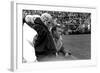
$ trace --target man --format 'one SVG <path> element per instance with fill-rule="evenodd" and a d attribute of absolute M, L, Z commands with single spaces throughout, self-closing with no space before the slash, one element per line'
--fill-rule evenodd
<path fill-rule="evenodd" d="M 33 42 L 32 44 L 33 41 L 33 37 L 38 33 L 33 29 L 31 27 L 33 26 L 34 22 L 32 21 L 36 20 L 34 19 L 41 16 L 38 15 L 27 15 L 23 21 L 23 61 L 24 63 L 28 62 L 32 62 L 36 61 L 35 50 L 33 46 Z"/>
<path fill-rule="evenodd" d="M 33 17 L 27 18 L 27 17 L 25 18 L 31 20 L 32 19 L 32 20 L 31 22 L 27 22 L 27 21 L 26 19 L 26 23 L 33 29 L 37 32 L 37 37 L 36 35 L 34 42 L 35 40 L 34 44 L 35 52 L 37 59 L 41 56 L 54 55 L 56 54 L 56 48 L 53 41 L 52 35 L 50 34 L 49 27 L 47 27 L 51 25 L 50 24 L 52 21 L 52 16 L 51 15 L 47 13 L 44 13 L 40 16 L 42 17 L 38 17 L 34 19 L 33 19 L 31 18 Z"/>
<path fill-rule="evenodd" d="M 56 47 L 57 51 L 56 55 L 60 55 L 58 54 L 61 53 L 65 56 L 67 56 L 71 55 L 71 52 L 67 49 L 64 48 L 62 40 L 62 35 L 61 37 L 62 30 L 60 26 L 54 23 L 54 25 L 51 30 L 54 40 Z"/>

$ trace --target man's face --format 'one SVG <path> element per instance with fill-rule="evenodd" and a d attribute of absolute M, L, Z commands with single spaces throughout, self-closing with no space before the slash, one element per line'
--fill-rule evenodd
<path fill-rule="evenodd" d="M 57 33 L 61 35 L 62 31 L 62 29 L 61 28 L 57 28 Z"/>
<path fill-rule="evenodd" d="M 48 28 L 52 27 L 52 21 L 46 21 L 45 24 Z"/>

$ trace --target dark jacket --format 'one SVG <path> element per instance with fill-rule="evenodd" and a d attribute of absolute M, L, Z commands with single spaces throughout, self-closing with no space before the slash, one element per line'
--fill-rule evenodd
<path fill-rule="evenodd" d="M 41 20 L 40 18 L 35 18 L 37 19 L 33 22 L 36 23 L 31 27 L 37 31 L 38 35 L 34 45 L 36 53 L 36 55 L 43 55 L 41 54 L 45 55 L 50 54 L 55 54 L 56 52 L 56 47 L 55 47 L 53 39 L 51 34 L 48 29 Z"/>

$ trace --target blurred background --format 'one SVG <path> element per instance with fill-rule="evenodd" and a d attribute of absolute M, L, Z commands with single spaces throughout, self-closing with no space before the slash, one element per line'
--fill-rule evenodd
<path fill-rule="evenodd" d="M 46 12 L 52 15 L 53 18 L 56 22 L 62 29 L 63 30 L 62 34 L 91 34 L 91 13 L 86 13 L 82 12 L 84 13 L 76 12 L 69 12 L 55 11 L 49 11 L 35 10 L 23 10 L 23 17 L 25 17 L 27 15 L 35 15 L 36 14 L 41 15 L 41 14 Z"/>

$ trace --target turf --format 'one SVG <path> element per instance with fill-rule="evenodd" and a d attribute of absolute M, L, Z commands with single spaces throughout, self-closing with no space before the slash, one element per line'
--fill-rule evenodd
<path fill-rule="evenodd" d="M 82 35 L 63 35 L 63 40 L 64 46 L 66 49 L 70 49 L 72 53 L 72 55 L 78 58 L 79 59 L 90 59 L 91 57 L 91 35 L 89 34 L 83 35 L 85 34 L 80 34 Z"/>
<path fill-rule="evenodd" d="M 62 45 L 66 48 L 64 49 L 70 49 L 72 53 L 72 55 L 67 57 L 59 55 L 60 56 L 46 56 L 40 57 L 39 56 L 38 61 L 43 61 L 41 62 L 46 61 L 57 61 L 72 60 L 86 60 L 91 59 L 91 35 L 86 35 L 83 34 L 79 35 L 63 35 L 62 38 L 63 36 L 63 41 L 64 45 Z"/>

